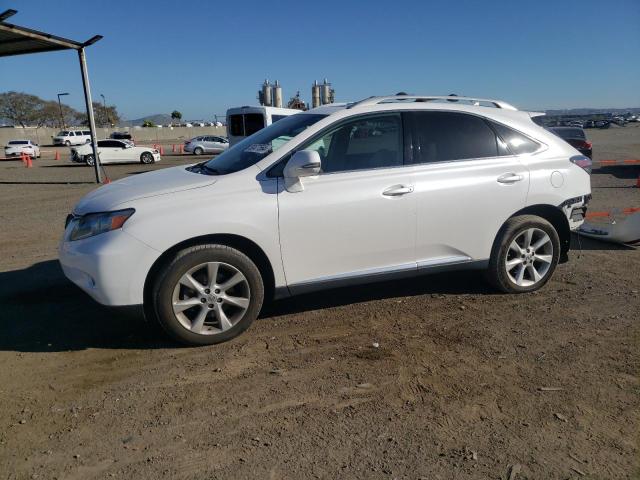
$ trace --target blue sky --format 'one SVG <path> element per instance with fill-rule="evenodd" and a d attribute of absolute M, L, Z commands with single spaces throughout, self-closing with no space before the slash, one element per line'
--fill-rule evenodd
<path fill-rule="evenodd" d="M 105 38 L 87 50 L 94 100 L 104 93 L 109 104 L 115 104 L 125 119 L 180 109 L 186 119 L 209 119 L 233 106 L 256 104 L 256 93 L 264 78 L 281 81 L 285 101 L 298 90 L 308 102 L 312 80 L 327 77 L 334 85 L 338 102 L 403 91 L 438 95 L 452 93 L 505 99 L 521 108 L 608 107 L 640 107 L 640 0 L 491 0 L 299 1 L 200 1 L 194 0 L 102 1 L 0 0 L 0 10 L 13 7 L 20 12 L 8 21 L 81 41 L 99 33 Z M 71 92 L 67 102 L 80 109 L 83 105 L 77 56 L 73 51 L 0 58 L 0 91 L 19 90 L 55 100 L 57 92 Z"/>

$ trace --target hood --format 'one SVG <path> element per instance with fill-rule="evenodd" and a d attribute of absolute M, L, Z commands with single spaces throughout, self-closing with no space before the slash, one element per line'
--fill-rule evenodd
<path fill-rule="evenodd" d="M 100 187 L 83 197 L 74 209 L 74 213 L 80 215 L 92 212 L 100 212 L 113 210 L 126 203 L 139 199 L 168 194 L 207 186 L 217 182 L 217 177 L 188 172 L 185 166 L 179 166 L 127 177 L 109 184 Z"/>

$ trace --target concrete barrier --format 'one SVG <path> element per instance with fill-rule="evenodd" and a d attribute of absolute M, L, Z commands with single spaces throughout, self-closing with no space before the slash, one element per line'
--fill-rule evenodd
<path fill-rule="evenodd" d="M 226 127 L 166 127 L 160 128 L 152 127 L 148 128 L 126 127 L 121 128 L 97 128 L 98 139 L 108 138 L 111 133 L 115 131 L 121 132 L 128 131 L 137 143 L 181 143 L 193 137 L 204 135 L 215 135 L 226 136 Z M 61 130 L 50 128 L 19 128 L 0 128 L 0 147 L 6 145 L 10 140 L 27 139 L 33 141 L 41 145 L 52 145 L 52 138 Z M 86 126 L 81 128 L 87 130 Z M 77 129 L 72 127 L 70 130 Z"/>

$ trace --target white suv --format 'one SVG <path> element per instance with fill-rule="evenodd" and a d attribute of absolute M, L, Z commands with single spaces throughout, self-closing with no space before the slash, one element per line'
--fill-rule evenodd
<path fill-rule="evenodd" d="M 189 344 L 212 344 L 233 338 L 245 330 L 257 316 L 265 298 L 277 298 L 313 290 L 454 269 L 485 269 L 492 284 L 505 293 L 536 291 L 548 281 L 559 261 L 566 261 L 571 232 L 582 223 L 590 195 L 590 160 L 558 137 L 535 124 L 530 115 L 500 101 L 449 97 L 374 97 L 352 104 L 332 104 L 285 118 L 252 135 L 214 159 L 187 167 L 181 166 L 125 178 L 91 192 L 78 203 L 69 218 L 59 252 L 65 275 L 100 303 L 113 306 L 143 305 L 147 319 L 156 319 L 174 339 Z"/>

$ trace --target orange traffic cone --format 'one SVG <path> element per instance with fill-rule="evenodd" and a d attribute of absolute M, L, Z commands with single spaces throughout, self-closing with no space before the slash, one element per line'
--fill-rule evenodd
<path fill-rule="evenodd" d="M 176 145 L 174 144 L 172 144 L 172 153 L 176 153 Z"/>
<path fill-rule="evenodd" d="M 111 182 L 111 180 L 107 177 L 106 176 L 103 182 L 103 184 L 110 184 Z"/>
<path fill-rule="evenodd" d="M 26 154 L 23 152 L 22 151 L 20 155 L 21 159 L 21 160 L 25 166 L 27 165 Z"/>
<path fill-rule="evenodd" d="M 55 154 L 54 160 L 59 161 L 60 159 L 60 155 L 59 151 L 56 151 Z"/>
<path fill-rule="evenodd" d="M 160 155 L 164 155 L 164 150 L 163 146 L 160 145 L 159 150 Z"/>
<path fill-rule="evenodd" d="M 27 168 L 31 168 L 33 167 L 32 158 L 30 155 L 25 155 L 26 157 L 26 166 Z"/>
<path fill-rule="evenodd" d="M 180 153 L 183 154 L 184 154 L 184 146 L 182 143 L 180 146 Z"/>
<path fill-rule="evenodd" d="M 636 187 L 636 188 L 640 188 L 640 175 L 639 175 L 637 180 Z"/>

